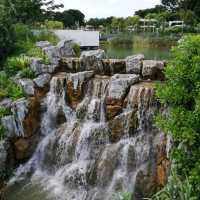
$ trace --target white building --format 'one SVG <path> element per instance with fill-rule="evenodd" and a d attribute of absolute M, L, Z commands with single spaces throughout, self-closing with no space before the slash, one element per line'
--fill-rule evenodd
<path fill-rule="evenodd" d="M 92 48 L 99 47 L 99 39 L 100 35 L 99 31 L 93 31 L 75 30 L 54 30 L 54 32 L 58 37 L 61 40 L 65 39 L 69 40 L 73 40 L 76 43 L 80 45 L 80 47 L 90 47 Z"/>

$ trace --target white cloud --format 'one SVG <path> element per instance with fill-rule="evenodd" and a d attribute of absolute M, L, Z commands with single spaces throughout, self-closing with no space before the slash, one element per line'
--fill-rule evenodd
<path fill-rule="evenodd" d="M 77 9 L 81 11 L 85 14 L 87 19 L 91 18 L 92 17 L 105 17 L 112 16 L 125 17 L 133 15 L 136 10 L 153 7 L 155 5 L 160 3 L 160 0 L 55 0 L 56 3 L 62 3 L 65 5 L 65 9 Z"/>

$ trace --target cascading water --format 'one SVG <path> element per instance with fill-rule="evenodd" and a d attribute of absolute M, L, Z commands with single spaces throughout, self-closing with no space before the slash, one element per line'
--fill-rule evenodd
<path fill-rule="evenodd" d="M 153 99 L 153 89 L 142 85 L 136 86 L 131 84 L 127 85 L 127 80 L 123 77 L 125 81 L 121 83 L 126 86 L 126 90 L 121 111 L 115 115 L 112 119 L 108 120 L 107 115 L 107 104 L 111 81 L 110 77 L 102 76 L 88 77 L 85 79 L 72 74 L 61 73 L 54 76 L 51 81 L 50 86 L 50 90 L 44 99 L 42 104 L 44 112 L 41 121 L 41 133 L 43 138 L 39 144 L 32 158 L 24 165 L 19 167 L 15 175 L 10 181 L 8 191 L 8 200 L 56 200 L 112 200 L 118 192 L 125 191 L 132 193 L 136 199 L 141 199 L 140 190 L 136 190 L 138 182 L 138 174 L 144 172 L 145 176 L 151 177 L 155 172 L 151 169 L 155 168 L 156 158 L 157 153 L 155 149 L 157 144 L 154 140 L 160 134 L 150 123 L 152 116 L 157 109 Z M 74 93 L 78 96 L 78 90 L 85 91 L 80 102 L 76 103 L 76 107 L 70 105 L 68 96 L 70 95 L 68 90 L 69 81 L 72 82 Z M 118 135 L 116 140 L 112 139 L 115 132 Z M 117 91 L 121 88 L 115 88 Z M 10 194 L 9 191 L 15 191 Z M 143 179 L 148 182 L 147 178 Z"/>

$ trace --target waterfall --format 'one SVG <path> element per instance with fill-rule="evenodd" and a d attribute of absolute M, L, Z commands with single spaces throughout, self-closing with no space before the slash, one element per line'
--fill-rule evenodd
<path fill-rule="evenodd" d="M 136 77 L 123 75 L 115 76 L 113 79 L 107 76 L 83 77 L 83 74 L 73 74 L 61 73 L 54 76 L 50 83 L 50 89 L 42 103 L 43 109 L 42 117 L 40 126 L 42 138 L 32 158 L 26 163 L 18 168 L 14 177 L 10 180 L 9 184 L 11 188 L 24 181 L 25 185 L 14 197 L 10 194 L 9 200 L 19 200 L 26 194 L 28 199 L 33 200 L 45 199 L 50 200 L 112 200 L 118 192 L 124 191 L 132 193 L 134 198 L 139 199 L 143 194 L 138 187 L 142 187 L 146 184 L 150 184 L 155 175 L 155 169 L 157 152 L 156 151 L 157 146 L 160 141 L 154 141 L 155 135 L 163 135 L 152 124 L 152 117 L 158 108 L 154 102 L 154 90 L 146 84 L 140 84 L 133 85 Z M 114 100 L 109 96 L 116 89 Z M 37 187 L 37 192 L 34 196 L 30 196 L 27 193 L 33 193 Z M 108 112 L 114 112 L 111 118 L 108 118 Z M 139 180 L 142 173 L 145 180 Z"/>

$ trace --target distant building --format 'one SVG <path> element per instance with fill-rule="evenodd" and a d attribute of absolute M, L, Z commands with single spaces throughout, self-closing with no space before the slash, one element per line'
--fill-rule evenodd
<path fill-rule="evenodd" d="M 139 26 L 141 27 L 140 28 L 144 30 L 142 31 L 151 30 L 154 32 L 155 32 L 158 22 L 158 20 L 154 19 L 140 19 L 140 24 L 143 24 Z"/>
<path fill-rule="evenodd" d="M 184 27 L 185 26 L 184 21 L 169 21 L 169 27 Z"/>
<path fill-rule="evenodd" d="M 54 30 L 54 32 L 58 37 L 61 40 L 65 39 L 69 40 L 73 40 L 75 43 L 79 44 L 81 48 L 89 48 L 94 49 L 99 47 L 100 34 L 99 31 L 93 31 L 75 30 Z"/>

